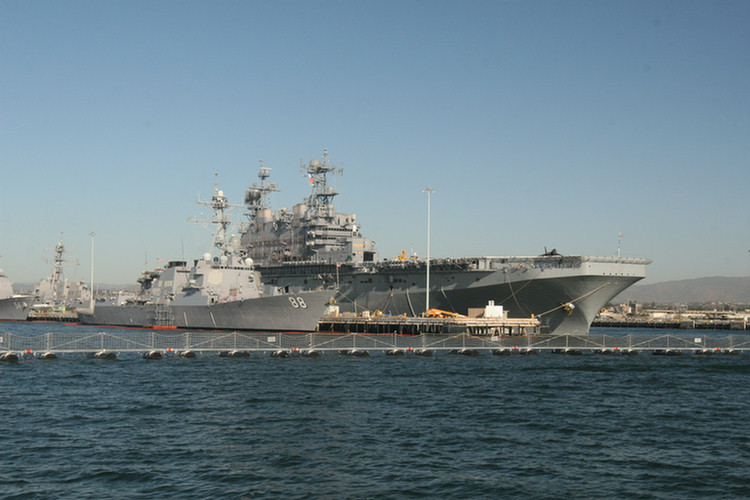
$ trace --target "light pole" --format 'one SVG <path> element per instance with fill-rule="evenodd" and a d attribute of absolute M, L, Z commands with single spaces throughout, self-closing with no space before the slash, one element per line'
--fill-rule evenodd
<path fill-rule="evenodd" d="M 424 190 L 427 194 L 427 244 L 426 267 L 426 296 L 425 315 L 429 310 L 429 304 L 430 282 L 430 206 L 431 194 L 436 191 L 428 185 Z"/>
<path fill-rule="evenodd" d="M 90 296 L 90 312 L 93 313 L 94 307 L 94 242 L 95 232 L 92 231 L 90 234 L 91 240 L 91 267 L 90 271 L 91 275 Z"/>

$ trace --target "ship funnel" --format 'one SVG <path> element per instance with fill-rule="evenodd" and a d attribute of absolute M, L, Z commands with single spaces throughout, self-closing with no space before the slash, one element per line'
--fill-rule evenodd
<path fill-rule="evenodd" d="M 293 218 L 295 219 L 299 219 L 303 218 L 307 211 L 307 206 L 303 203 L 299 203 L 293 206 Z"/>
<path fill-rule="evenodd" d="M 260 222 L 267 223 L 272 221 L 273 219 L 273 214 L 271 210 L 269 209 L 263 209 L 259 211 L 258 218 Z"/>

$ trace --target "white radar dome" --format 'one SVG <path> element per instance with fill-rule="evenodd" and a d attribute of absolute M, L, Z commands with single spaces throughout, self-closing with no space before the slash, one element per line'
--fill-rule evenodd
<path fill-rule="evenodd" d="M 239 237 L 235 235 L 232 235 L 230 239 L 229 244 L 230 249 L 234 252 L 238 252 L 241 248 L 241 241 Z"/>

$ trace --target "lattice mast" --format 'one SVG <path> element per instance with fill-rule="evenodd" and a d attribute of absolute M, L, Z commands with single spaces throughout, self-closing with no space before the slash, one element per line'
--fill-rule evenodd
<path fill-rule="evenodd" d="M 223 191 L 218 188 L 218 173 L 216 173 L 214 192 L 210 201 L 205 201 L 198 198 L 197 203 L 210 207 L 214 213 L 213 219 L 199 219 L 189 218 L 188 221 L 199 223 L 216 225 L 216 229 L 213 237 L 213 248 L 217 249 L 220 256 L 228 256 L 238 252 L 236 245 L 230 245 L 229 234 L 228 230 L 232 223 L 229 211 L 235 208 L 243 208 L 239 205 L 231 204 L 228 200 Z"/>
<path fill-rule="evenodd" d="M 343 169 L 329 163 L 327 149 L 325 149 L 322 162 L 316 159 L 311 160 L 306 166 L 302 161 L 300 167 L 303 172 L 307 172 L 312 188 L 311 194 L 307 200 L 307 204 L 312 215 L 326 217 L 333 215 L 334 211 L 333 202 L 333 198 L 339 194 L 335 189 L 327 184 L 327 177 L 328 173 L 343 174 Z"/>
<path fill-rule="evenodd" d="M 278 192 L 279 190 L 276 183 L 267 181 L 270 176 L 271 168 L 263 166 L 263 160 L 260 160 L 260 166 L 258 176 L 260 180 L 260 184 L 254 183 L 248 188 L 245 194 L 245 203 L 250 211 L 250 216 L 253 217 L 261 210 L 270 208 L 268 201 L 270 192 Z"/>

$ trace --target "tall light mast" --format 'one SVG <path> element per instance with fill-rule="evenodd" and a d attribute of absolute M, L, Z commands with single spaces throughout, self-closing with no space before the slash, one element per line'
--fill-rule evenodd
<path fill-rule="evenodd" d="M 95 300 L 94 295 L 94 242 L 95 232 L 92 231 L 90 234 L 91 240 L 91 268 L 90 272 L 91 276 L 90 278 L 91 282 L 90 289 L 90 312 L 93 313 L 94 309 L 94 304 Z"/>
<path fill-rule="evenodd" d="M 424 190 L 427 194 L 427 244 L 426 267 L 426 297 L 425 314 L 429 309 L 430 280 L 430 213 L 431 209 L 430 204 L 431 194 L 436 191 L 428 185 Z"/>

